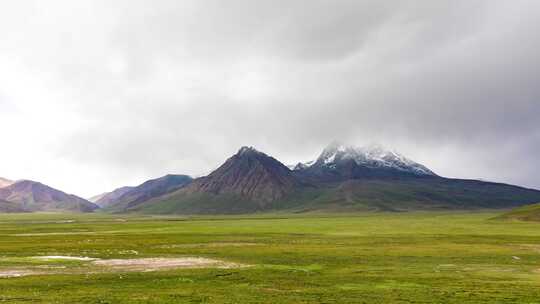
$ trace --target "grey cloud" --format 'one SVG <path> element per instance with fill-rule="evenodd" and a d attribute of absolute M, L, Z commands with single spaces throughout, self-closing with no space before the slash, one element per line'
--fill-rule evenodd
<path fill-rule="evenodd" d="M 540 147 L 540 127 L 536 119 L 540 113 L 539 62 L 540 37 L 536 34 L 540 18 L 540 5 L 535 1 L 288 1 L 206 1 L 94 1 L 90 4 L 69 4 L 53 1 L 32 10 L 29 3 L 12 5 L 14 15 L 23 16 L 30 10 L 32 18 L 10 18 L 3 23 L 18 25 L 1 47 L 0 53 L 15 57 L 31 73 L 42 75 L 63 98 L 55 99 L 55 106 L 80 122 L 64 127 L 70 132 L 59 139 L 54 151 L 54 157 L 93 166 L 96 175 L 114 170 L 120 186 L 134 173 L 149 177 L 168 172 L 204 174 L 216 166 L 241 145 L 253 145 L 286 162 L 293 162 L 314 157 L 323 146 L 335 138 L 360 144 L 376 141 L 392 145 L 443 175 L 492 179 L 540 188 L 540 178 L 534 169 L 538 163 L 535 153 Z"/>

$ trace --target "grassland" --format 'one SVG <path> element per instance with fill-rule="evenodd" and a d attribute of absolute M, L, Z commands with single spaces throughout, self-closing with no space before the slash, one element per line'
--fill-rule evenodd
<path fill-rule="evenodd" d="M 243 217 L 208 217 L 204 218 L 156 217 L 135 215 L 13 214 L 0 215 L 0 269 L 52 269 L 56 273 L 0 279 L 0 303 L 7 303 L 540 303 L 540 223 L 493 220 L 499 214 L 491 212 L 461 213 L 412 212 L 408 213 L 377 213 L 338 215 L 293 215 L 279 214 Z M 182 269 L 148 272 L 96 271 L 85 261 L 40 260 L 31 257 L 52 255 L 81 256 L 105 259 L 119 259 L 161 257 L 203 257 L 244 264 L 251 267 L 223 269 L 216 268 Z"/>
<path fill-rule="evenodd" d="M 507 213 L 502 214 L 499 218 L 502 219 L 506 219 L 510 220 L 511 219 L 529 221 L 540 221 L 540 204 L 532 204 L 534 205 L 529 205 L 514 209 Z"/>

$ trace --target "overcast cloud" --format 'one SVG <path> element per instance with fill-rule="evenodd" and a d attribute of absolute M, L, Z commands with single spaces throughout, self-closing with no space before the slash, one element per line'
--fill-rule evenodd
<path fill-rule="evenodd" d="M 361 1 L 319 0 L 292 1 L 230 0 L 22 1 L 0 2 L 0 126 L 2 133 L 0 176 L 38 180 L 71 193 L 87 196 L 169 173 L 207 174 L 243 145 L 252 145 L 288 164 L 313 159 L 328 142 L 337 139 L 358 145 L 377 142 L 396 149 L 444 176 L 486 179 L 540 188 L 540 34 L 540 0 Z"/>

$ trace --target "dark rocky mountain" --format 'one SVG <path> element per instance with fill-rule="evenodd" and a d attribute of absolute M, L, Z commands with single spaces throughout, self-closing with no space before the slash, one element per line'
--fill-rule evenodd
<path fill-rule="evenodd" d="M 20 180 L 6 187 L 0 188 L 0 200 L 11 203 L 12 204 L 4 204 L 5 207 L 11 209 L 15 208 L 18 211 L 61 211 L 84 212 L 91 212 L 100 207 L 82 198 L 73 195 L 67 194 L 61 191 L 37 182 L 26 180 Z"/>
<path fill-rule="evenodd" d="M 207 193 L 215 195 L 224 194 L 233 194 L 253 201 L 262 205 L 283 198 L 301 184 L 292 174 L 291 170 L 275 159 L 251 147 L 242 147 L 236 154 L 231 157 L 222 165 L 208 176 L 198 179 L 184 190 L 187 193 Z"/>
<path fill-rule="evenodd" d="M 117 210 L 132 208 L 144 202 L 179 189 L 191 183 L 193 179 L 189 176 L 185 175 L 174 175 L 170 174 L 159 178 L 150 180 L 149 180 L 133 188 L 107 203 L 107 207 Z"/>
<path fill-rule="evenodd" d="M 107 207 L 117 201 L 121 196 L 134 189 L 134 187 L 126 186 L 124 187 L 118 188 L 110 192 L 107 192 L 93 197 L 88 200 L 92 202 L 103 208 L 103 207 Z"/>
<path fill-rule="evenodd" d="M 14 183 L 15 182 L 8 179 L 0 177 L 0 188 L 2 188 L 10 185 Z"/>

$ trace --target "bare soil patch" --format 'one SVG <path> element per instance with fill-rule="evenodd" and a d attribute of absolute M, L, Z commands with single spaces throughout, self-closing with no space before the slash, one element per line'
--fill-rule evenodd
<path fill-rule="evenodd" d="M 62 273 L 64 274 L 97 273 L 124 272 L 146 272 L 187 268 L 218 268 L 223 269 L 247 267 L 248 265 L 201 257 L 158 258 L 117 259 L 104 259 L 74 256 L 38 256 L 30 258 L 42 260 L 44 264 L 35 266 L 11 267 L 0 268 L 0 278 L 14 278 L 32 275 L 42 275 Z M 68 267 L 64 265 L 57 265 L 58 261 L 80 261 L 84 263 L 76 267 Z M 54 260 L 56 264 L 46 264 Z"/>
<path fill-rule="evenodd" d="M 158 247 L 161 248 L 203 248 L 205 247 L 210 248 L 233 247 L 242 247 L 253 246 L 262 245 L 258 243 L 242 242 L 213 242 L 211 243 L 197 243 L 181 244 L 177 244 L 163 245 Z"/>
<path fill-rule="evenodd" d="M 26 276 L 31 275 L 35 275 L 42 274 L 42 272 L 26 269 L 9 269 L 1 270 L 0 268 L 0 278 L 10 278 Z"/>
<path fill-rule="evenodd" d="M 221 261 L 213 259 L 197 257 L 185 257 L 181 258 L 151 258 L 129 259 L 121 259 L 99 260 L 93 261 L 92 264 L 106 267 L 119 271 L 153 271 L 169 269 L 188 268 L 232 268 L 245 267 L 246 265 Z"/>
<path fill-rule="evenodd" d="M 37 256 L 32 258 L 43 260 L 68 260 L 85 261 L 89 261 L 98 260 L 95 258 L 86 257 L 72 256 Z"/>

